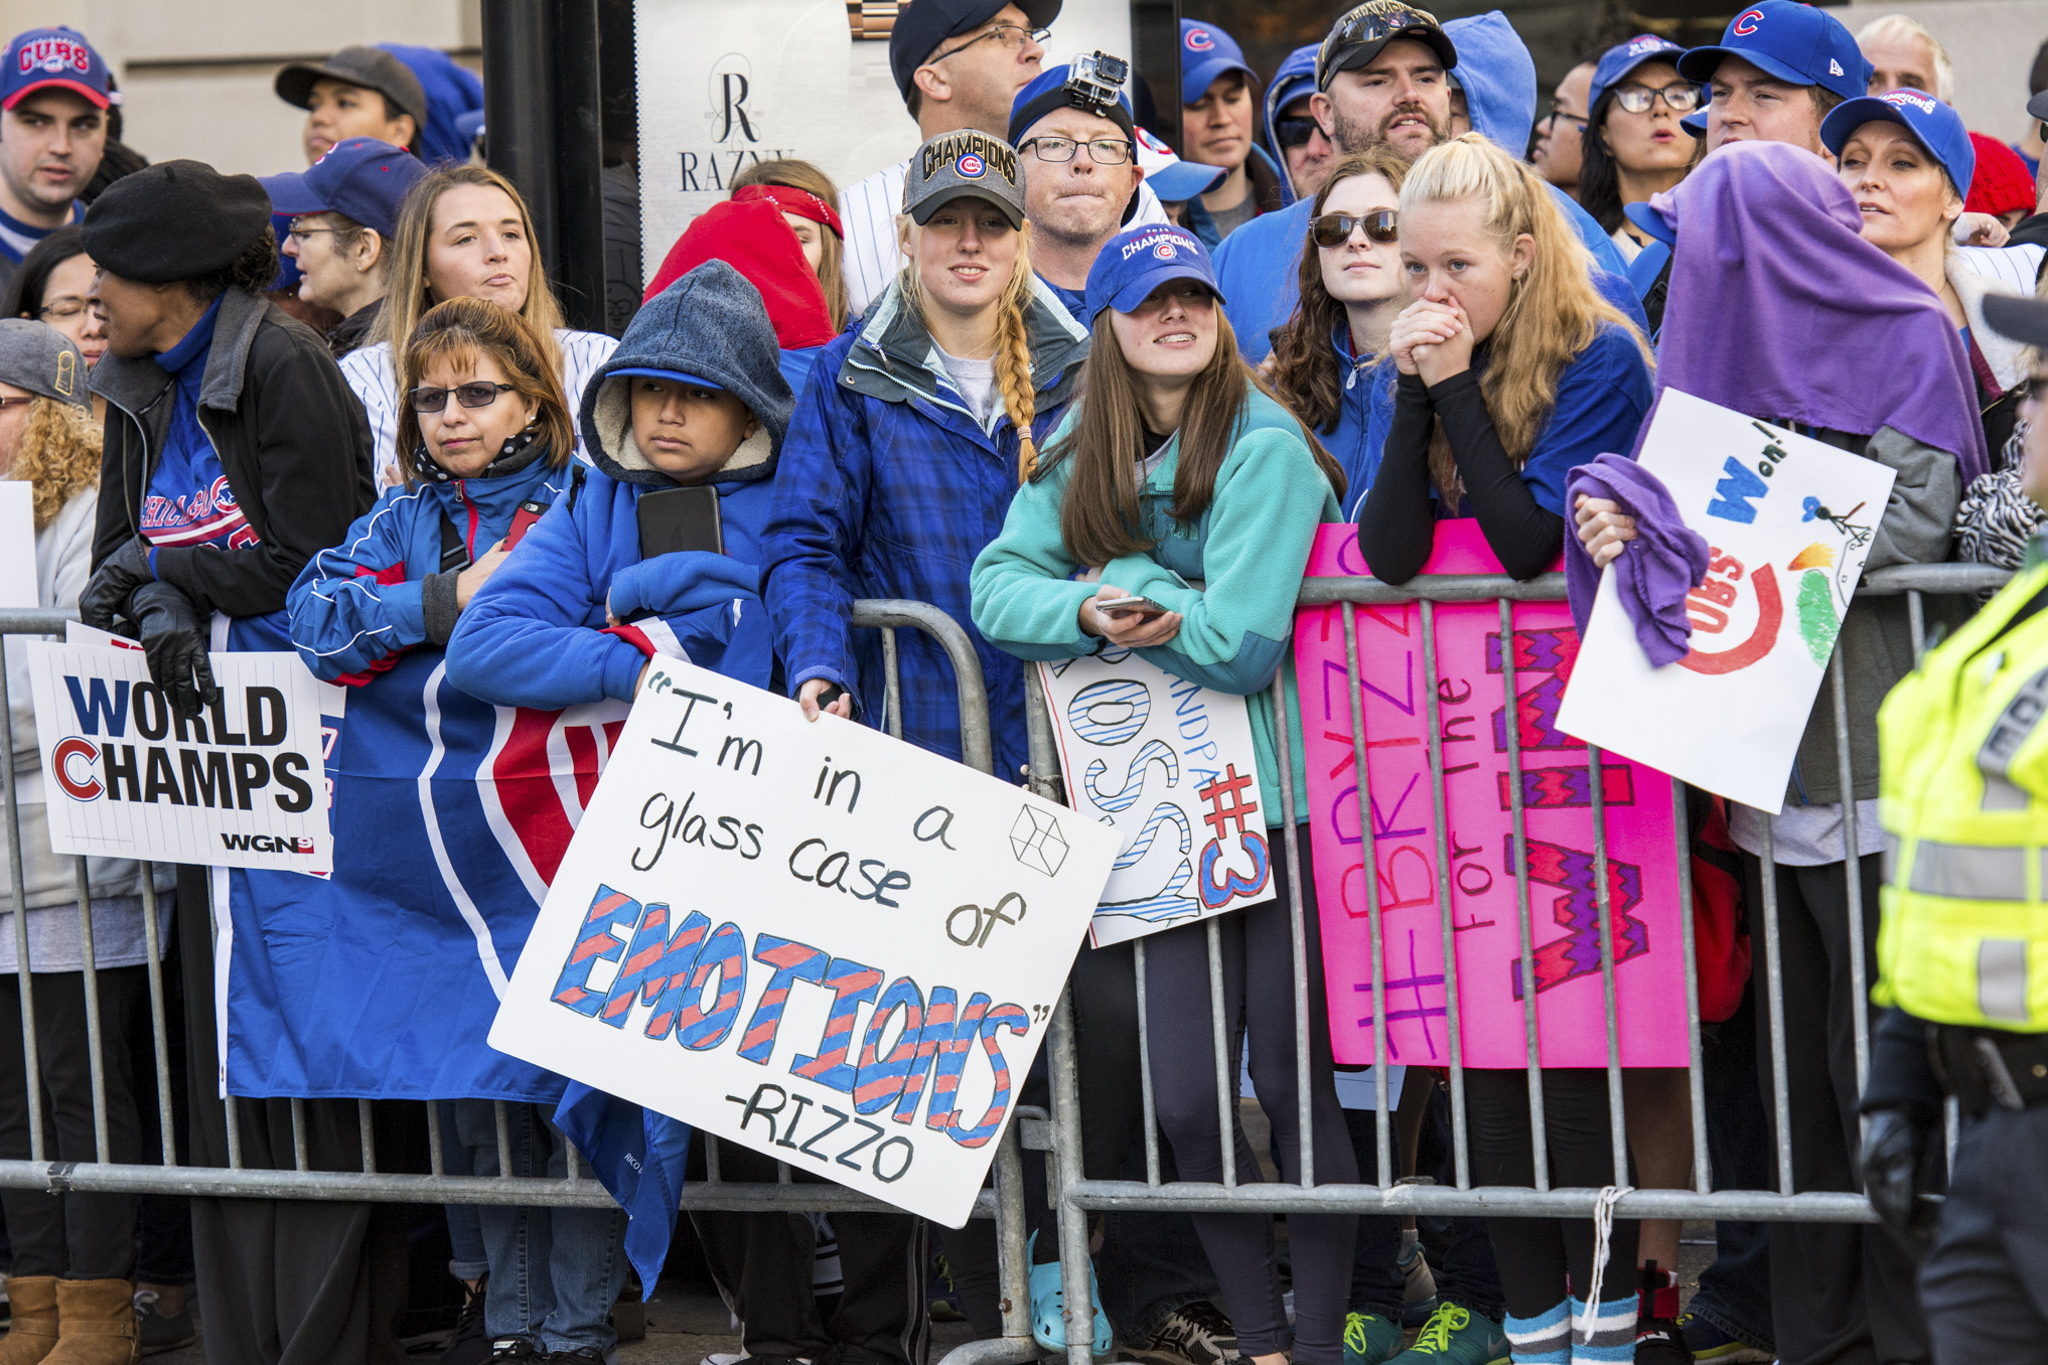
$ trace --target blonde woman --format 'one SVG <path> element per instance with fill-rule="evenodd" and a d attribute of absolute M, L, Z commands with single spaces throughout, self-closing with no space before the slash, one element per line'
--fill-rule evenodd
<path fill-rule="evenodd" d="M 810 162 L 794 159 L 774 159 L 751 165 L 731 180 L 735 200 L 764 197 L 774 201 L 797 236 L 805 256 L 821 283 L 834 332 L 843 331 L 850 318 L 849 296 L 845 280 L 843 228 L 837 209 L 840 192 L 830 177 Z"/>
<path fill-rule="evenodd" d="M 1398 372 L 1394 412 L 1379 468 L 1358 517 L 1361 549 L 1377 577 L 1399 584 L 1419 573 L 1431 550 L 1438 517 L 1476 516 L 1491 548 L 1510 576 L 1526 580 L 1550 567 L 1562 553 L 1566 471 L 1604 451 L 1629 451 L 1650 402 L 1650 353 L 1638 330 L 1589 282 L 1577 234 L 1533 172 L 1478 135 L 1467 135 L 1426 152 L 1402 184 L 1398 214 L 1402 269 L 1411 302 L 1392 322 L 1388 345 Z"/>
<path fill-rule="evenodd" d="M 419 181 L 405 197 L 391 247 L 390 283 L 375 341 L 341 358 L 342 373 L 369 415 L 379 487 L 398 484 L 402 466 L 396 446 L 399 399 L 393 357 L 429 309 L 452 298 L 469 297 L 496 303 L 520 315 L 539 336 L 562 382 L 570 411 L 577 412 L 587 379 L 608 359 L 618 343 L 608 335 L 566 329 L 537 249 L 530 213 L 517 189 L 500 174 L 481 167 L 458 165 L 435 170 Z"/>

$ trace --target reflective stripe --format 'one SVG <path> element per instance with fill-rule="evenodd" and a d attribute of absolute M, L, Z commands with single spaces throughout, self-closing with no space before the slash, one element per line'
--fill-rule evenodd
<path fill-rule="evenodd" d="M 1981 809 L 1988 811 L 2026 810 L 2028 796 L 2009 781 L 2008 772 L 2012 757 L 2048 714 L 2048 668 L 2030 677 L 2010 700 L 1992 725 L 1977 755 L 1977 763 L 1986 780 Z"/>
<path fill-rule="evenodd" d="M 2025 848 L 1943 844 L 1923 840 L 1915 846 L 1908 889 L 1923 894 L 1970 900 L 2023 901 L 2027 898 Z"/>
<path fill-rule="evenodd" d="M 1889 831 L 1884 831 L 1881 866 L 1881 880 L 1888 885 L 1896 885 L 1898 864 L 1902 846 L 1902 839 Z"/>
<path fill-rule="evenodd" d="M 1980 808 L 1984 812 L 2018 812 L 2027 810 L 2029 799 L 2027 793 L 2003 777 L 1987 772 L 1985 776 L 1985 788 Z"/>
<path fill-rule="evenodd" d="M 1978 955 L 1978 1005 L 1984 1018 L 2024 1024 L 2029 1020 L 2028 997 L 2028 944 L 2026 940 L 1986 939 L 1980 943 Z"/>

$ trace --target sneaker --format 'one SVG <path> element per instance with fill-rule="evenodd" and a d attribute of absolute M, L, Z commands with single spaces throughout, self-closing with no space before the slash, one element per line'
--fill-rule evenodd
<path fill-rule="evenodd" d="M 1638 1365 L 1693 1365 L 1694 1355 L 1687 1347 L 1676 1322 L 1656 1319 L 1646 1319 L 1640 1322 L 1634 1358 Z"/>
<path fill-rule="evenodd" d="M 464 1297 L 456 1325 L 439 1358 L 443 1365 L 483 1365 L 492 1359 L 493 1343 L 485 1329 L 484 1309 L 488 1277 L 487 1273 L 473 1290 L 460 1281 Z"/>
<path fill-rule="evenodd" d="M 487 1358 L 488 1362 L 533 1361 L 545 1361 L 548 1357 L 535 1342 L 525 1336 L 513 1336 L 494 1339 L 490 1342 L 491 1353 Z"/>
<path fill-rule="evenodd" d="M 1346 1316 L 1343 1340 L 1343 1365 L 1382 1365 L 1401 1349 L 1405 1333 L 1400 1325 L 1382 1316 L 1353 1311 Z"/>
<path fill-rule="evenodd" d="M 1454 1303 L 1443 1303 L 1433 1314 L 1409 1349 L 1392 1358 L 1388 1365 L 1506 1365 L 1510 1358 L 1510 1347 L 1502 1324 Z"/>
<path fill-rule="evenodd" d="M 572 1365 L 604 1365 L 606 1357 L 603 1351 L 593 1346 L 587 1346 L 578 1348 L 549 1352 L 538 1358 L 546 1362 L 566 1362 Z"/>
<path fill-rule="evenodd" d="M 1675 1321 L 1684 1344 L 1690 1351 L 1695 1362 L 1711 1362 L 1715 1365 L 1768 1365 L 1776 1358 L 1773 1350 L 1755 1348 L 1728 1334 L 1711 1322 L 1691 1313 L 1683 1313 Z"/>
<path fill-rule="evenodd" d="M 1181 1306 L 1168 1315 L 1144 1345 L 1127 1352 L 1133 1357 L 1160 1365 L 1222 1365 L 1238 1361 L 1235 1329 L 1219 1308 L 1205 1300 L 1196 1300 Z"/>
<path fill-rule="evenodd" d="M 149 1355 L 174 1350 L 193 1343 L 197 1338 L 190 1310 L 190 1297 L 188 1293 L 185 1308 L 176 1316 L 166 1315 L 158 1308 L 158 1294 L 152 1290 L 139 1290 L 132 1296 L 137 1328 L 138 1355 Z"/>

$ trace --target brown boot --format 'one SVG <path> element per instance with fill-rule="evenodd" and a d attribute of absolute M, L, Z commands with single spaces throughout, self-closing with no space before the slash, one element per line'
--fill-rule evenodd
<path fill-rule="evenodd" d="M 34 1365 L 48 1357 L 58 1343 L 59 1317 L 56 1296 L 57 1279 L 51 1276 L 8 1276 L 6 1286 L 12 1312 L 12 1324 L 4 1338 L 0 1338 L 0 1365 Z"/>
<path fill-rule="evenodd" d="M 138 1358 L 132 1282 L 125 1280 L 60 1280 L 56 1281 L 58 1336 L 57 1348 L 41 1358 L 43 1365 L 129 1365 Z"/>

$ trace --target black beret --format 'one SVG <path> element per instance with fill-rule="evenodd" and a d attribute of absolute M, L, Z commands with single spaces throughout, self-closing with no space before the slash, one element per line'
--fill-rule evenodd
<path fill-rule="evenodd" d="M 115 180 L 89 207 L 82 224 L 82 245 L 95 264 L 111 275 L 143 283 L 171 283 L 201 276 L 229 267 L 258 236 L 270 231 L 271 203 L 261 183 L 250 175 L 224 175 L 201 161 L 172 159 Z"/>

